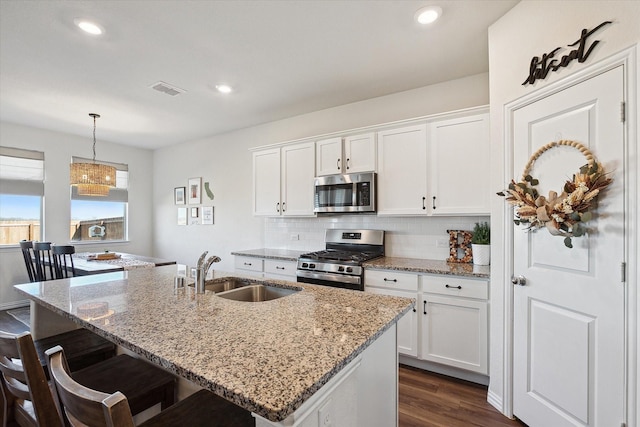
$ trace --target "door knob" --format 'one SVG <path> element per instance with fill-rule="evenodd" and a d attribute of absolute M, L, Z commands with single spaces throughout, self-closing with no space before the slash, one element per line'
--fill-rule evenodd
<path fill-rule="evenodd" d="M 514 285 L 525 286 L 526 284 L 526 279 L 524 276 L 520 275 L 516 276 L 512 276 L 511 281 Z"/>

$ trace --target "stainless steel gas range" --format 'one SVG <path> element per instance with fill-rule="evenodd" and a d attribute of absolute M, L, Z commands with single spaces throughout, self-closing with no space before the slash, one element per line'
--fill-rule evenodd
<path fill-rule="evenodd" d="M 326 249 L 301 255 L 297 262 L 297 282 L 316 284 L 363 291 L 364 287 L 364 270 L 362 265 L 365 261 L 384 256 L 384 230 L 346 230 L 330 229 L 326 231 L 325 240 Z"/>

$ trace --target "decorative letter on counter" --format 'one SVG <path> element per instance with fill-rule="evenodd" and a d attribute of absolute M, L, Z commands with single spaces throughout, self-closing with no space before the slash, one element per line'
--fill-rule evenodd
<path fill-rule="evenodd" d="M 447 230 L 450 237 L 449 241 L 450 255 L 446 262 L 465 263 L 471 263 L 473 259 L 471 243 L 472 237 L 472 232 L 461 230 Z M 462 254 L 461 258 L 459 255 L 460 251 Z"/>
<path fill-rule="evenodd" d="M 562 47 L 556 48 L 548 53 L 544 53 L 541 58 L 534 56 L 530 63 L 529 75 L 522 85 L 532 84 L 539 79 L 545 79 L 550 71 L 556 71 L 562 67 L 567 67 L 573 61 L 577 59 L 579 63 L 584 63 L 600 40 L 595 40 L 587 49 L 587 38 L 592 34 L 604 26 L 612 23 L 612 21 L 605 21 L 590 31 L 583 29 L 580 38 L 575 42 L 567 46 L 571 47 L 578 46 L 567 54 L 562 56 L 559 60 L 555 59 L 555 55 Z"/>

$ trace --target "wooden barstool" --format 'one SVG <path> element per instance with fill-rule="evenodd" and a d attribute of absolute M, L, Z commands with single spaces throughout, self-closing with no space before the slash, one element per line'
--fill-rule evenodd
<path fill-rule="evenodd" d="M 54 390 L 54 394 L 59 400 L 59 405 L 72 426 L 112 426 L 133 427 L 134 425 L 128 399 L 124 394 L 118 391 L 112 394 L 102 393 L 79 384 L 69 373 L 62 348 L 56 347 L 46 351 L 49 361 L 49 368 Z M 206 390 L 200 390 L 140 425 L 140 427 L 187 425 L 191 427 L 205 426 L 210 427 L 244 427 L 255 426 L 255 421 L 250 412 L 239 407 L 225 400 Z"/>
<path fill-rule="evenodd" d="M 54 265 L 55 279 L 74 277 L 76 274 L 72 256 L 75 252 L 75 247 L 71 245 L 53 245 L 52 250 Z"/>
<path fill-rule="evenodd" d="M 0 370 L 3 376 L 3 390 L 7 407 L 5 411 L 8 415 L 8 420 L 14 420 L 24 426 L 48 425 L 63 426 L 62 419 L 58 425 L 52 419 L 49 398 L 56 402 L 56 397 L 52 395 L 48 387 L 44 370 L 38 359 L 36 350 L 30 334 L 26 332 L 18 335 L 0 332 Z M 110 394 L 120 390 L 126 391 L 132 395 L 131 412 L 136 414 L 159 403 L 164 410 L 175 402 L 175 379 L 172 375 L 141 360 L 125 355 L 119 355 L 72 373 L 74 380 L 81 384 Z M 34 408 L 43 407 L 42 411 L 29 411 L 30 405 Z M 43 396 L 45 388 L 49 396 Z"/>

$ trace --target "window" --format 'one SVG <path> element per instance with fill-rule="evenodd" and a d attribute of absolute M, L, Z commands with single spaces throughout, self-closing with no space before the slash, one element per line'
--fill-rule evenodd
<path fill-rule="evenodd" d="M 40 152 L 7 147 L 0 147 L 0 245 L 18 244 L 20 240 L 42 240 L 42 207 L 44 191 L 44 153 Z"/>
<path fill-rule="evenodd" d="M 70 240 L 75 241 L 122 241 L 127 239 L 128 177 L 128 166 L 124 164 L 95 161 L 99 163 L 106 164 L 116 168 L 116 188 L 111 189 L 108 196 L 103 197 L 95 196 L 83 196 L 79 195 L 76 187 L 71 187 L 71 207 Z M 89 163 L 93 160 L 73 157 L 72 162 Z"/>

